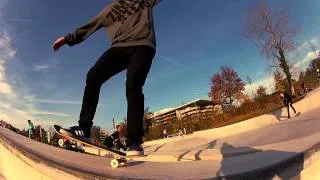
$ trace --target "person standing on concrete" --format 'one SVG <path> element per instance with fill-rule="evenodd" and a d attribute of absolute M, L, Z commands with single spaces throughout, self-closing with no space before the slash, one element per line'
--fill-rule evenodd
<path fill-rule="evenodd" d="M 165 128 L 163 131 L 163 136 L 162 134 L 163 138 L 167 138 L 168 137 L 167 132 L 167 130 Z"/>
<path fill-rule="evenodd" d="M 127 155 L 143 155 L 144 151 L 142 146 L 144 133 L 143 128 L 144 100 L 143 87 L 151 66 L 154 57 L 156 52 L 156 42 L 153 18 L 153 7 L 162 0 L 113 0 L 111 3 L 87 24 L 64 36 L 59 38 L 54 42 L 53 47 L 55 52 L 62 46 L 66 44 L 72 46 L 82 42 L 99 29 L 106 28 L 108 34 L 111 40 L 111 48 L 106 51 L 98 60 L 94 66 L 87 73 L 86 83 L 83 97 L 82 108 L 80 112 L 80 117 L 78 122 L 79 126 L 73 126 L 61 133 L 76 136 L 83 138 L 90 138 L 90 133 L 98 102 L 101 86 L 109 79 L 123 70 L 127 69 L 126 94 L 128 107 L 127 116 L 127 140 L 126 144 L 128 147 Z"/>
<path fill-rule="evenodd" d="M 32 138 L 33 140 L 35 133 L 35 129 L 33 124 L 30 119 L 29 121 L 28 119 L 28 130 L 29 138 L 31 139 Z"/>
<path fill-rule="evenodd" d="M 292 97 L 285 91 L 283 92 L 282 93 L 281 91 L 280 96 L 283 102 L 287 109 L 288 114 L 288 118 L 290 118 L 289 105 L 293 110 L 295 114 L 296 112 L 296 111 L 292 104 L 293 104 Z"/>

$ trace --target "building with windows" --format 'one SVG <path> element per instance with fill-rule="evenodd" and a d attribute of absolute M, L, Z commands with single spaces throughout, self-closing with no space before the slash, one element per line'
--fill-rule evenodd
<path fill-rule="evenodd" d="M 170 121 L 175 119 L 182 120 L 186 119 L 187 118 L 196 118 L 194 117 L 203 118 L 208 118 L 212 117 L 215 109 L 216 108 L 212 101 L 200 99 L 193 101 L 185 104 L 181 106 L 174 108 L 168 108 L 155 113 L 146 120 L 148 125 L 155 126 L 162 124 L 165 124 Z"/>

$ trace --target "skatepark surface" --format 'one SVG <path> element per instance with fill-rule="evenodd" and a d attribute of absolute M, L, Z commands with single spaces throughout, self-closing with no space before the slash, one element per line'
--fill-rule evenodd
<path fill-rule="evenodd" d="M 301 113 L 299 116 L 286 119 L 286 110 L 284 109 L 225 127 L 196 132 L 190 135 L 148 142 L 144 143 L 145 151 L 148 157 L 130 161 L 125 167 L 113 168 L 109 166 L 111 158 L 73 152 L 34 141 L 3 128 L 0 128 L 0 179 L 100 179 L 320 179 L 320 102 L 320 89 L 316 89 L 294 105 L 297 111 Z M 87 149 L 94 154 L 104 153 L 93 149 Z"/>

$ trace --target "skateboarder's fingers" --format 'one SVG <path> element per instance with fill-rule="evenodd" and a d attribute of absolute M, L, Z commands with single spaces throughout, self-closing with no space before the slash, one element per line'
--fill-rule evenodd
<path fill-rule="evenodd" d="M 64 46 L 64 37 L 61 37 L 57 39 L 54 43 L 52 47 L 54 50 L 55 51 L 59 49 L 63 44 Z"/>
<path fill-rule="evenodd" d="M 54 42 L 53 46 L 52 47 L 54 50 L 55 51 L 57 50 L 62 46 L 57 43 L 59 42 Z"/>

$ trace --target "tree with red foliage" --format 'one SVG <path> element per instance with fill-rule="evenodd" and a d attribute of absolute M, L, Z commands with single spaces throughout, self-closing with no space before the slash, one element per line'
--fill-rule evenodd
<path fill-rule="evenodd" d="M 230 67 L 228 66 L 223 66 L 220 68 L 222 72 L 214 74 L 211 79 L 211 89 L 209 93 L 209 96 L 214 104 L 228 105 L 231 106 L 233 105 L 235 101 L 239 100 L 243 97 L 245 97 L 243 94 L 245 84 L 239 76 L 237 72 Z"/>

